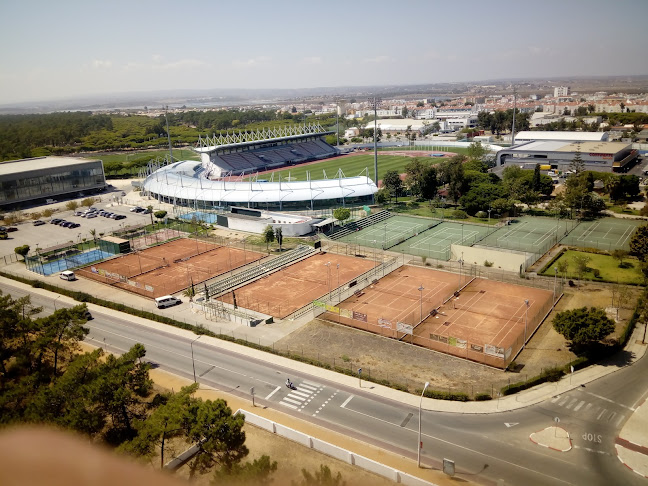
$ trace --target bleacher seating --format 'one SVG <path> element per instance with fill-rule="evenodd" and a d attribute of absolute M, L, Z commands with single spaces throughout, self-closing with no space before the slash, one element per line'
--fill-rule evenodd
<path fill-rule="evenodd" d="M 325 235 L 331 239 L 336 240 L 360 230 L 381 222 L 386 220 L 393 216 L 389 211 L 383 210 L 356 221 L 347 224 L 343 226 L 336 227 Z"/>
<path fill-rule="evenodd" d="M 216 297 L 247 282 L 257 279 L 265 274 L 269 274 L 281 268 L 304 258 L 316 252 L 313 247 L 305 245 L 301 245 L 287 252 L 262 264 L 256 265 L 249 269 L 232 276 L 208 285 L 208 292 L 210 296 Z"/>
<path fill-rule="evenodd" d="M 336 149 L 321 139 L 289 143 L 284 145 L 267 147 L 254 150 L 225 154 L 219 153 L 212 157 L 212 161 L 226 172 L 230 171 L 235 175 L 274 168 L 332 156 L 338 153 Z"/>

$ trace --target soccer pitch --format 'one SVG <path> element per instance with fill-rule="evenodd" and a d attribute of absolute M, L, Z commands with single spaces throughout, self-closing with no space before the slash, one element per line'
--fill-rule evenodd
<path fill-rule="evenodd" d="M 329 159 L 324 160 L 318 163 L 294 166 L 275 171 L 264 173 L 261 177 L 268 180 L 274 175 L 273 180 L 278 181 L 280 176 L 282 181 L 300 181 L 307 180 L 308 171 L 312 180 L 326 178 L 330 179 L 335 178 L 339 169 L 341 169 L 345 177 L 354 177 L 359 175 L 367 168 L 370 179 L 374 180 L 374 153 L 364 153 L 363 154 Z M 382 179 L 386 171 L 395 170 L 400 174 L 405 172 L 405 166 L 415 159 L 412 157 L 389 155 L 378 153 L 378 180 Z M 439 162 L 444 159 L 434 159 L 427 157 L 418 157 L 425 163 L 431 164 Z"/>

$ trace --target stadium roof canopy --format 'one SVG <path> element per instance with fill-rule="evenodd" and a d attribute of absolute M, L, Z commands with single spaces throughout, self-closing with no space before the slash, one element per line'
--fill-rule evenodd
<path fill-rule="evenodd" d="M 277 140 L 295 140 L 316 135 L 321 136 L 334 133 L 326 130 L 319 124 L 309 124 L 307 125 L 297 125 L 252 131 L 236 131 L 211 137 L 204 137 L 200 136 L 197 145 L 194 150 L 199 153 L 210 153 L 219 149 L 223 149 L 239 147 L 247 147 L 271 142 Z"/>
<path fill-rule="evenodd" d="M 201 163 L 194 161 L 181 161 L 160 168 L 146 178 L 143 184 L 145 191 L 170 198 L 230 203 L 254 202 L 261 203 L 312 201 L 370 196 L 378 191 L 375 183 L 367 176 L 302 181 L 280 182 L 230 181 L 223 180 L 213 181 L 200 176 L 203 170 Z"/>

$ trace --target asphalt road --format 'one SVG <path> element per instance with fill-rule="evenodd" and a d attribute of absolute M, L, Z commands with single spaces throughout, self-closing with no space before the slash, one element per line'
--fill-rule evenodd
<path fill-rule="evenodd" d="M 614 438 L 632 410 L 646 394 L 648 377 L 648 360 L 642 359 L 636 364 L 590 384 L 537 405 L 513 412 L 482 415 L 468 415 L 422 411 L 423 465 L 440 469 L 442 458 L 454 459 L 459 476 L 479 483 L 510 485 L 580 484 L 593 485 L 625 484 L 630 485 L 645 484 L 645 480 L 623 466 L 614 454 Z M 213 347 L 197 338 L 183 338 L 161 330 L 133 325 L 125 314 L 122 318 L 95 311 L 94 319 L 87 324 L 91 332 L 85 341 L 116 353 L 123 352 L 138 341 L 146 346 L 148 360 L 167 371 L 192 379 L 194 374 L 201 383 L 249 399 L 251 386 L 255 388 L 256 402 L 374 444 L 415 460 L 418 429 L 418 409 L 368 393 L 371 383 L 363 382 L 362 389 L 344 386 L 279 366 Z M 562 453 L 535 445 L 528 439 L 531 433 L 555 424 L 556 416 L 560 425 L 571 433 L 574 446 L 570 452 Z M 51 312 L 60 302 L 33 295 L 33 303 L 45 306 L 44 313 Z M 9 285 L 2 285 L 2 290 L 16 296 L 25 295 Z M 288 376 L 296 386 L 296 390 L 288 390 L 283 383 Z"/>

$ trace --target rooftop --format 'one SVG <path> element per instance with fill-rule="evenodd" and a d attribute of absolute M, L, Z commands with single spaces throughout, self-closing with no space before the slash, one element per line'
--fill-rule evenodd
<path fill-rule="evenodd" d="M 74 165 L 81 165 L 99 161 L 99 159 L 91 159 L 72 157 L 62 157 L 49 156 L 45 157 L 39 157 L 8 161 L 0 163 L 0 176 L 30 171 L 40 170 L 50 168 L 63 168 Z"/>

